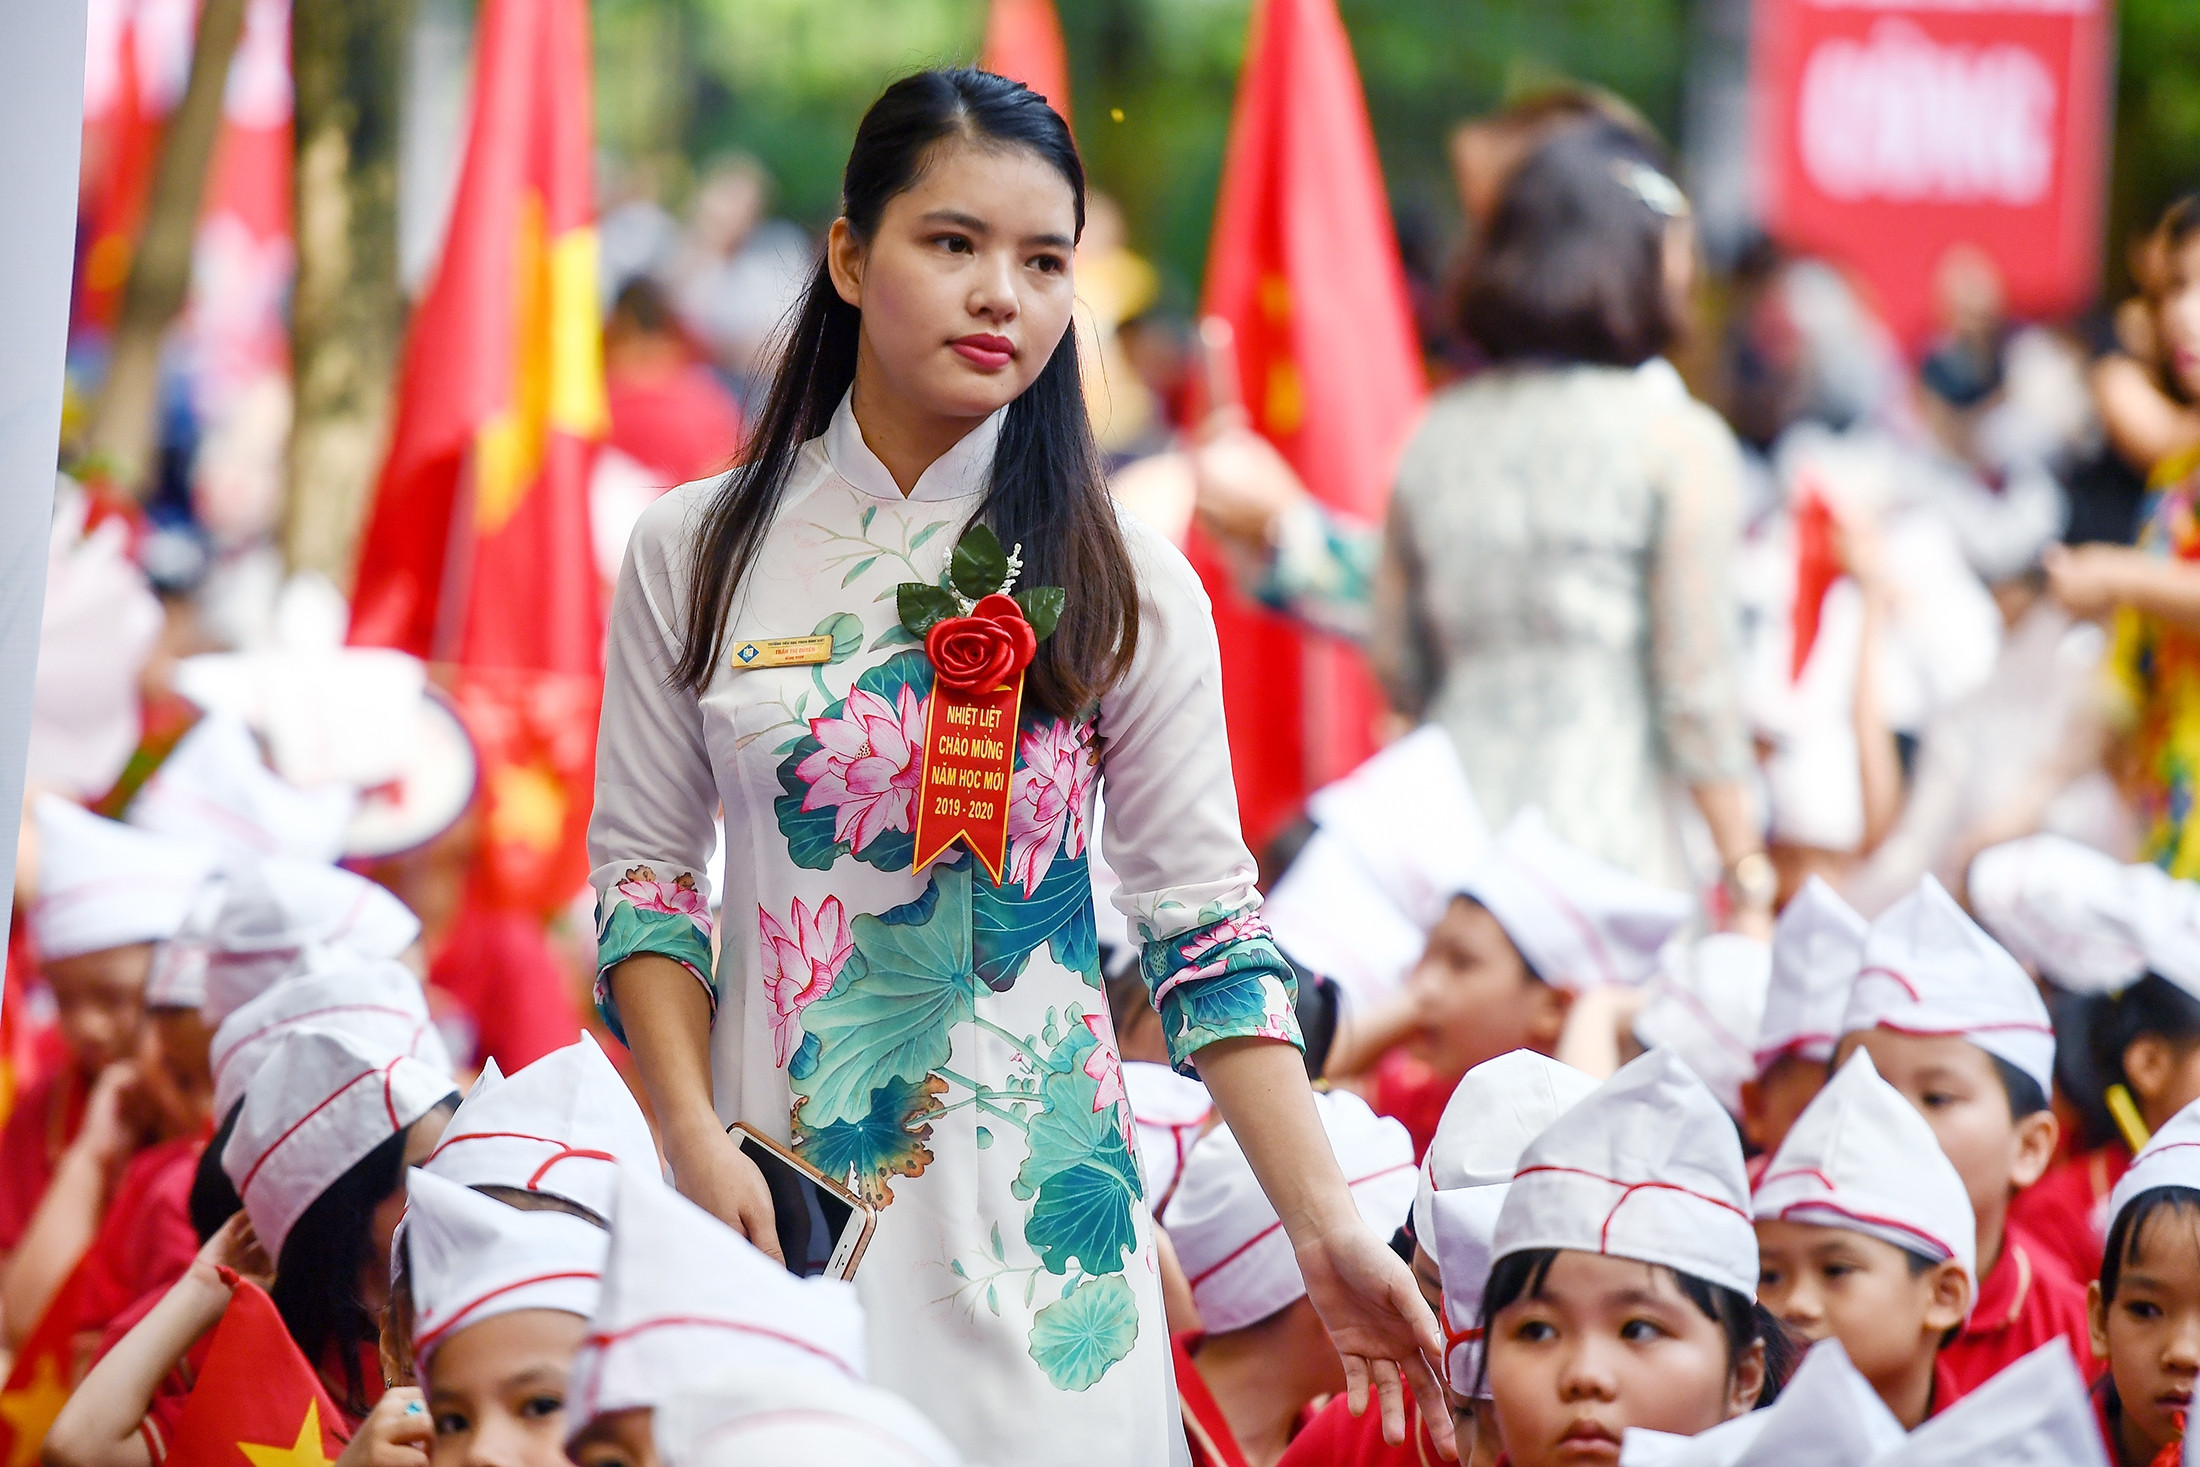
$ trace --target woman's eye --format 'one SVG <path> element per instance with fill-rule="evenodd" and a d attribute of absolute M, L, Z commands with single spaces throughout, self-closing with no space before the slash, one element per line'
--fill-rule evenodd
<path fill-rule="evenodd" d="M 539 1420 L 562 1412 L 564 1404 L 562 1396 L 555 1393 L 545 1392 L 530 1397 L 520 1403 L 518 1414 L 524 1419 Z"/>
<path fill-rule="evenodd" d="M 937 236 L 934 242 L 942 248 L 951 253 L 973 253 L 973 246 L 968 237 L 954 234 Z"/>
<path fill-rule="evenodd" d="M 1647 1343 L 1663 1337 L 1666 1333 L 1658 1324 L 1647 1320 L 1637 1319 L 1628 1321 L 1620 1330 L 1620 1337 L 1628 1343 Z"/>
<path fill-rule="evenodd" d="M 1060 255 L 1044 254 L 1032 258 L 1031 265 L 1043 273 L 1059 273 L 1067 269 L 1067 262 Z"/>

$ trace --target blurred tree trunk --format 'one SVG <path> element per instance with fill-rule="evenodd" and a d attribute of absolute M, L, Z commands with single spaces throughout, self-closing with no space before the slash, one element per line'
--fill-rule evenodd
<path fill-rule="evenodd" d="M 306 0 L 293 8 L 292 55 L 296 103 L 295 231 L 298 260 L 292 307 L 292 349 L 295 404 L 283 541 L 293 569 L 316 569 L 348 589 L 356 539 L 384 450 L 405 312 L 398 271 L 398 157 L 400 96 L 412 6 L 409 0 Z"/>
<path fill-rule="evenodd" d="M 160 353 L 166 330 L 185 306 L 201 198 L 221 123 L 229 67 L 243 29 L 246 0 L 207 0 L 201 9 L 186 90 L 165 128 L 143 224 L 125 283 L 107 373 L 88 438 L 89 455 L 104 464 L 118 487 L 141 498 L 156 479 L 159 438 Z"/>

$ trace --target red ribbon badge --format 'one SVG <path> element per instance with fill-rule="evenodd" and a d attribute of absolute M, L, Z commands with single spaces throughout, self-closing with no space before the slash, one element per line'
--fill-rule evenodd
<path fill-rule="evenodd" d="M 979 599 L 968 616 L 941 619 L 926 632 L 925 649 L 936 675 L 927 708 L 912 869 L 922 869 L 960 838 L 998 886 L 1005 860 L 1010 796 L 1024 673 L 1036 653 L 1037 635 L 1018 603 L 1006 594 L 992 594 Z"/>

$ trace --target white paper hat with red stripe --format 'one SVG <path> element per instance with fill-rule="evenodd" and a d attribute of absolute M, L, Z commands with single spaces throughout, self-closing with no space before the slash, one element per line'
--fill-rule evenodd
<path fill-rule="evenodd" d="M 821 1464 L 862 1464 L 866 1467 L 959 1467 L 963 1459 L 935 1426 L 903 1398 L 876 1387 L 832 1379 L 818 1372 L 742 1371 L 674 1393 L 655 1408 L 650 1429 L 664 1467 L 817 1467 Z"/>
<path fill-rule="evenodd" d="M 1956 1259 L 1977 1290 L 1975 1218 L 1965 1185 L 1920 1113 L 1876 1072 L 1869 1055 L 1860 1048 L 1802 1111 L 1759 1182 L 1753 1203 L 1756 1219 L 1789 1221 L 1862 1233 L 1933 1259 Z"/>
<path fill-rule="evenodd" d="M 1686 895 L 1655 885 L 1576 849 L 1553 834 L 1540 810 L 1531 807 L 1516 815 L 1461 880 L 1459 890 L 1487 908 L 1539 978 L 1551 985 L 1580 991 L 1608 984 L 1638 984 L 1656 972 L 1659 950 L 1692 914 L 1695 903 Z"/>
<path fill-rule="evenodd" d="M 1191 1150 L 1163 1218 L 1207 1330 L 1218 1334 L 1248 1326 L 1288 1306 L 1306 1294 L 1292 1245 L 1233 1133 L 1225 1126 L 1209 1133 Z M 1359 1097 L 1343 1091 L 1316 1092 L 1314 1102 L 1362 1219 L 1385 1241 L 1406 1221 L 1414 1194 L 1416 1173 L 1410 1136 L 1398 1120 L 1377 1116 Z"/>
<path fill-rule="evenodd" d="M 2136 981 L 2147 970 L 2146 911 L 2158 884 L 2172 880 L 2153 864 L 2128 866 L 2095 849 L 2056 835 L 2040 834 L 1992 846 L 1974 858 L 1967 875 L 1968 891 L 1976 917 L 2012 954 L 2058 985 L 2077 993 L 2112 993 Z"/>
<path fill-rule="evenodd" d="M 2108 1467 L 2096 1413 L 2067 1341 L 2059 1335 L 2012 1364 L 1926 1422 L 1891 1451 L 1873 1461 L 1872 1467 L 1970 1467 L 1990 1463 L 1997 1467 Z"/>
<path fill-rule="evenodd" d="M 215 866 L 217 852 L 201 843 L 149 834 L 96 815 L 54 794 L 38 796 L 32 811 L 38 845 L 37 896 L 30 913 L 32 933 L 44 958 L 59 959 L 173 937 L 183 926 Z"/>
<path fill-rule="evenodd" d="M 326 863 L 343 855 L 345 833 L 358 799 L 351 786 L 331 784 L 307 790 L 290 784 L 268 768 L 246 723 L 226 713 L 209 713 L 186 734 L 133 800 L 126 814 L 130 823 L 145 830 L 210 841 L 227 848 L 254 854 L 285 854 Z"/>
<path fill-rule="evenodd" d="M 209 932 L 204 1010 L 210 1022 L 216 1023 L 284 977 L 367 959 L 396 959 L 418 939 L 420 920 L 385 887 L 341 868 L 288 857 L 233 859 L 224 884 L 225 898 Z"/>
<path fill-rule="evenodd" d="M 2037 1080 L 2043 1097 L 2053 1090 L 2054 1035 L 2044 1003 L 2025 969 L 1961 910 L 1936 879 L 1927 874 L 1914 892 L 1897 902 L 1872 923 L 1865 944 L 1864 963 L 1851 992 L 1842 1027 L 1844 1033 L 1883 1027 L 1896 1033 L 1960 1036 Z"/>
<path fill-rule="evenodd" d="M 568 1441 L 601 1414 L 655 1406 L 683 1388 L 715 1379 L 731 1370 L 788 1370 L 822 1376 L 840 1386 L 865 1379 L 864 1320 L 853 1286 L 839 1279 L 799 1279 L 724 1224 L 651 1176 L 628 1169 L 620 1173 L 602 1292 L 585 1341 L 571 1368 L 567 1396 Z"/>
<path fill-rule="evenodd" d="M 1677 1055 L 1655 1048 L 1629 1063 L 1545 1129 L 1525 1151 L 1496 1223 L 1492 1262 L 1526 1250 L 1556 1249 L 1595 1253 L 1667 1266 L 1754 1298 L 1758 1277 L 1758 1253 L 1738 1132 L 1713 1095 Z"/>
<path fill-rule="evenodd" d="M 212 929 L 225 900 L 226 878 L 219 868 L 202 885 L 177 933 L 157 944 L 147 981 L 145 1003 L 149 1009 L 197 1009 L 203 1003 Z"/>
<path fill-rule="evenodd" d="M 1552 1122 L 1596 1090 L 1598 1081 L 1577 1069 L 1528 1050 L 1517 1050 L 1472 1068 L 1453 1091 L 1421 1166 L 1413 1212 L 1416 1241 L 1435 1259 L 1443 1282 L 1448 1377 L 1455 1392 L 1470 1393 L 1480 1368 L 1480 1318 L 1496 1223 L 1523 1152 Z"/>
<path fill-rule="evenodd" d="M 522 1210 L 416 1168 L 408 1171 L 405 1243 L 407 1271 L 414 1308 L 412 1348 L 424 1371 L 432 1371 L 432 1353 L 461 1329 L 499 1315 L 531 1309 L 555 1310 L 588 1318 L 595 1312 L 610 1238 L 605 1228 L 569 1213 L 550 1210 Z"/>
<path fill-rule="evenodd" d="M 2200 1102 L 2194 1102 L 2179 1112 L 2148 1140 L 2110 1194 L 2107 1221 L 2110 1227 L 2130 1202 L 2141 1193 L 2166 1186 L 2200 1190 Z"/>
<path fill-rule="evenodd" d="M 576 1043 L 545 1055 L 508 1077 L 484 1077 L 467 1096 L 424 1167 L 437 1176 L 465 1186 L 501 1186 L 556 1195 L 608 1218 L 614 1204 L 621 1167 L 657 1178 L 662 1173 L 651 1131 L 629 1088 L 592 1037 L 585 1034 Z"/>
<path fill-rule="evenodd" d="M 221 1160 L 266 1253 L 279 1263 L 283 1245 L 299 1218 L 324 1191 L 383 1142 L 407 1128 L 452 1092 L 451 1080 L 433 1068 L 394 1049 L 337 1030 L 311 1027 L 288 1032 L 251 1080 L 242 1109 Z"/>
<path fill-rule="evenodd" d="M 448 1079 L 452 1066 L 419 982 L 402 964 L 373 962 L 282 981 L 226 1018 L 216 1029 L 209 1048 L 216 1118 L 224 1118 L 250 1087 L 259 1069 L 290 1033 L 309 1027 L 331 1028 L 412 1058 Z"/>
<path fill-rule="evenodd" d="M 1712 933 L 1692 943 L 1673 943 L 1664 950 L 1660 973 L 1649 983 L 1643 1008 L 1632 1023 L 1635 1036 L 1646 1047 L 1664 1046 L 1680 1054 L 1732 1115 L 1741 1113 L 1741 1085 L 1756 1075 L 1755 1040 L 1760 1028 L 1770 977 L 1770 948 L 1760 939 L 1733 933 Z"/>
<path fill-rule="evenodd" d="M 1144 1174 L 1146 1193 L 1156 1213 L 1163 1208 L 1175 1189 L 1185 1159 L 1215 1115 L 1214 1103 L 1203 1083 L 1175 1073 L 1169 1066 L 1151 1062 L 1125 1061 L 1120 1072 L 1134 1123 L 1138 1155 Z"/>
<path fill-rule="evenodd" d="M 1820 1064 L 1829 1061 L 1836 1047 L 1849 995 L 1862 962 L 1868 923 L 1821 878 L 1813 875 L 1783 909 L 1774 928 L 1770 976 L 1763 1017 L 1756 1036 L 1754 1062 L 1760 1073 L 1780 1058 L 1791 1054 Z"/>

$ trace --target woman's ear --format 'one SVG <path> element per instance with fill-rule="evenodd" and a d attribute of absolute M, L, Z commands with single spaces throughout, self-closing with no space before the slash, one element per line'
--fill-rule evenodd
<path fill-rule="evenodd" d="M 1972 1284 L 1960 1263 L 1948 1258 L 1939 1263 L 1931 1276 L 1931 1291 L 1924 1322 L 1927 1332 L 1937 1336 L 1962 1324 L 1969 1312 L 1972 1300 Z"/>
<path fill-rule="evenodd" d="M 1756 1407 L 1766 1384 L 1766 1350 L 1764 1341 L 1759 1339 L 1752 1342 L 1736 1360 L 1730 1379 L 1724 1419 L 1732 1419 L 1746 1414 Z"/>
<path fill-rule="evenodd" d="M 825 248 L 825 256 L 830 276 L 837 292 L 844 302 L 861 310 L 861 286 L 865 253 L 864 247 L 846 217 L 835 219 L 830 228 Z"/>

